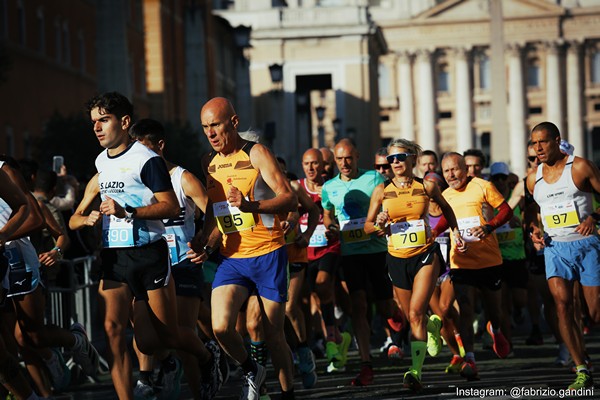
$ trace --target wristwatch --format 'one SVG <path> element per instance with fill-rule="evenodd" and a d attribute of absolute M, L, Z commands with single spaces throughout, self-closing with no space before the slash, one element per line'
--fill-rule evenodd
<path fill-rule="evenodd" d="M 134 207 L 127 205 L 125 208 L 125 214 L 126 214 L 125 218 L 127 221 L 131 221 L 134 218 L 137 211 Z"/>
<path fill-rule="evenodd" d="M 591 213 L 590 215 L 597 223 L 600 222 L 600 214 L 595 212 Z"/>
<path fill-rule="evenodd" d="M 212 255 L 214 253 L 215 249 L 210 246 L 206 245 L 203 248 L 203 250 L 206 254 L 208 256 Z"/>
<path fill-rule="evenodd" d="M 491 225 L 487 224 L 486 224 L 482 226 L 482 228 L 486 235 L 488 235 L 492 233 L 494 229 L 493 228 Z"/>
<path fill-rule="evenodd" d="M 58 255 L 57 259 L 60 260 L 64 259 L 63 258 L 63 254 L 61 248 L 59 246 L 55 246 L 52 250 L 54 250 L 56 251 Z"/>

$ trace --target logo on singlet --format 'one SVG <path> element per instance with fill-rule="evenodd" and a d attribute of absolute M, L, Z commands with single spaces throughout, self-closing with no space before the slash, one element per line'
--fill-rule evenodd
<path fill-rule="evenodd" d="M 232 164 L 231 163 L 227 163 L 225 164 L 221 164 L 217 166 L 217 169 L 228 168 L 232 167 Z"/>

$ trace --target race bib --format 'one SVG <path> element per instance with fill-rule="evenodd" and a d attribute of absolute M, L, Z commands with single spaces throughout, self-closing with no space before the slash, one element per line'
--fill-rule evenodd
<path fill-rule="evenodd" d="M 246 230 L 253 228 L 255 225 L 254 214 L 241 212 L 237 207 L 230 206 L 227 201 L 213 203 L 213 209 L 218 225 L 220 231 L 225 234 L 229 234 Z"/>
<path fill-rule="evenodd" d="M 133 226 L 133 221 L 128 221 L 125 219 L 118 218 L 113 215 L 103 215 L 103 248 L 134 247 Z"/>
<path fill-rule="evenodd" d="M 316 227 L 310 239 L 308 247 L 326 247 L 328 243 L 325 233 L 326 230 L 324 224 L 320 224 L 316 226 Z M 308 227 L 307 225 L 300 225 L 302 232 L 306 231 Z"/>
<path fill-rule="evenodd" d="M 440 250 L 444 259 L 444 262 L 447 264 L 449 261 L 450 239 L 448 236 L 439 236 L 435 238 L 435 241 L 439 244 Z"/>
<path fill-rule="evenodd" d="M 496 236 L 499 243 L 507 243 L 512 242 L 515 240 L 516 234 L 515 230 L 511 228 L 509 224 L 507 223 L 495 229 Z"/>
<path fill-rule="evenodd" d="M 367 235 L 364 230 L 364 224 L 367 218 L 361 218 L 357 219 L 353 219 L 346 221 L 340 221 L 340 227 L 342 240 L 346 243 L 350 244 L 354 243 L 365 242 L 370 240 L 370 235 Z"/>
<path fill-rule="evenodd" d="M 427 241 L 425 221 L 421 219 L 412 221 L 398 222 L 390 225 L 391 236 L 392 244 L 395 249 L 399 249 L 416 247 L 420 247 L 426 245 Z"/>
<path fill-rule="evenodd" d="M 574 201 L 570 200 L 562 203 L 550 204 L 544 205 L 542 209 L 545 223 L 548 228 L 560 228 L 578 225 L 580 222 L 575 206 Z"/>
<path fill-rule="evenodd" d="M 176 236 L 173 232 L 169 234 L 165 234 L 164 236 L 167 242 L 168 246 L 171 263 L 173 266 L 173 264 L 177 264 L 179 261 L 179 255 L 177 247 L 177 241 Z"/>
<path fill-rule="evenodd" d="M 457 220 L 458 226 L 459 231 L 462 237 L 465 242 L 473 242 L 481 240 L 472 234 L 472 229 L 481 225 L 480 220 L 478 216 L 470 217 L 459 219 Z"/>
<path fill-rule="evenodd" d="M 5 244 L 4 251 L 4 255 L 8 261 L 9 265 L 13 269 L 24 269 L 25 265 L 23 257 L 20 249 L 16 242 L 12 242 Z"/>

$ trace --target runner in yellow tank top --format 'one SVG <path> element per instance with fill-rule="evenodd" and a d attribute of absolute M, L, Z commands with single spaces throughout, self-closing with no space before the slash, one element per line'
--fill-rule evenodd
<path fill-rule="evenodd" d="M 260 398 L 259 390 L 266 380 L 266 369 L 254 361 L 244 347 L 242 338 L 235 328 L 238 313 L 248 296 L 256 291 L 263 306 L 262 320 L 268 327 L 265 331 L 265 338 L 276 370 L 280 371 L 279 375 L 283 398 L 293 398 L 293 361 L 287 345 L 283 331 L 288 278 L 287 259 L 281 228 L 275 215 L 297 210 L 298 199 L 270 150 L 261 144 L 250 145 L 238 135 L 239 118 L 230 102 L 224 98 L 218 97 L 210 100 L 203 106 L 200 117 L 204 132 L 213 150 L 212 154 L 203 158 L 202 166 L 207 176 L 207 190 L 209 197 L 203 232 L 190 243 L 189 257 L 194 262 L 203 262 L 219 243 L 219 238 L 223 236 L 221 254 L 213 283 L 212 300 L 212 325 L 215 336 L 227 353 L 242 366 L 245 376 L 241 398 Z"/>
<path fill-rule="evenodd" d="M 388 236 L 387 268 L 402 309 L 411 324 L 412 336 L 411 344 L 412 366 L 404 375 L 404 386 L 416 392 L 421 390 L 421 371 L 425 356 L 425 348 L 432 357 L 439 353 L 441 346 L 441 320 L 435 313 L 428 319 L 426 313 L 437 279 L 440 274 L 443 258 L 428 224 L 428 207 L 430 198 L 434 199 L 439 205 L 457 235 L 457 224 L 453 211 L 441 194 L 439 187 L 435 181 L 425 181 L 414 177 L 412 172 L 421 149 L 416 143 L 403 139 L 394 139 L 388 146 L 388 161 L 392 167 L 394 178 L 377 186 L 373 192 L 364 229 L 367 235 L 383 228 Z"/>

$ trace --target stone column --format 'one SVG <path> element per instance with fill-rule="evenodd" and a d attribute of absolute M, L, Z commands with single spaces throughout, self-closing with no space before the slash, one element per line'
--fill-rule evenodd
<path fill-rule="evenodd" d="M 398 85 L 401 125 L 401 137 L 413 141 L 415 140 L 414 113 L 413 83 L 412 78 L 412 57 L 410 53 L 406 52 L 400 52 L 398 55 Z"/>
<path fill-rule="evenodd" d="M 456 105 L 455 109 L 456 127 L 456 151 L 461 153 L 468 149 L 473 148 L 473 142 L 472 121 L 473 117 L 472 112 L 472 101 L 469 72 L 469 67 L 470 53 L 468 49 L 464 48 L 457 48 L 455 51 L 456 61 L 456 86 L 455 91 Z"/>
<path fill-rule="evenodd" d="M 567 135 L 562 131 L 561 136 L 569 141 L 574 147 L 574 154 L 580 156 L 585 156 L 586 153 L 584 148 L 585 142 L 584 132 L 582 120 L 582 95 L 583 89 L 581 85 L 581 43 L 572 40 L 569 44 L 567 52 L 567 61 L 566 65 L 567 79 Z"/>
<path fill-rule="evenodd" d="M 523 69 L 521 55 L 521 46 L 516 44 L 508 45 L 509 83 L 509 134 L 510 154 L 505 158 L 510 158 L 511 171 L 519 176 L 523 176 L 526 170 L 527 142 L 528 134 L 525 127 L 525 109 L 523 75 Z"/>
<path fill-rule="evenodd" d="M 554 123 L 562 133 L 564 125 L 563 108 L 563 97 L 561 92 L 560 71 L 559 56 L 560 58 L 560 44 L 556 42 L 547 42 L 545 47 L 546 49 L 546 97 L 547 103 L 546 116 L 546 120 Z"/>
<path fill-rule="evenodd" d="M 428 149 L 437 151 L 437 143 L 435 131 L 435 122 L 436 118 L 435 114 L 434 93 L 433 73 L 431 61 L 432 52 L 429 50 L 421 49 L 417 51 L 418 79 L 418 118 L 419 134 L 417 140 L 418 144 L 424 149 Z"/>

